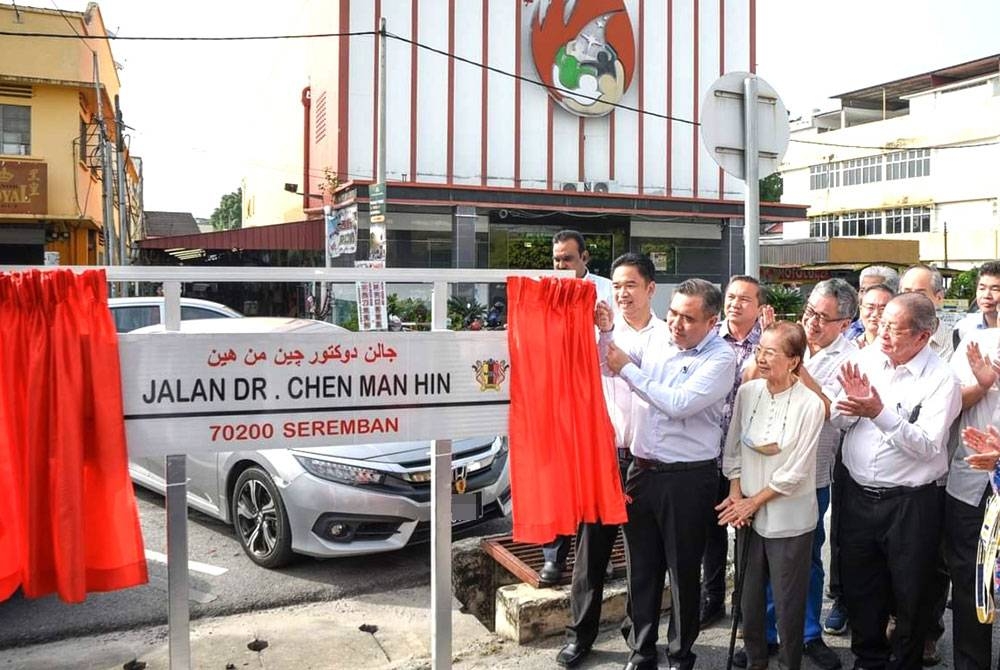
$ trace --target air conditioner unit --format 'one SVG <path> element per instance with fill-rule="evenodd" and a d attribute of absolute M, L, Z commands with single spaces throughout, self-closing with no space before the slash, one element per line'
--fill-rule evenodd
<path fill-rule="evenodd" d="M 562 185 L 562 191 L 590 192 L 599 193 L 609 193 L 610 182 L 604 181 L 584 181 L 582 182 L 564 182 Z"/>

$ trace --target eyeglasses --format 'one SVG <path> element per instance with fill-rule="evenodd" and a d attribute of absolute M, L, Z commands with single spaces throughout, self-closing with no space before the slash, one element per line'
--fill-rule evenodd
<path fill-rule="evenodd" d="M 847 318 L 831 318 L 813 310 L 810 306 L 807 306 L 804 311 L 802 317 L 803 322 L 813 319 L 817 319 L 822 326 L 847 320 Z"/>
<path fill-rule="evenodd" d="M 902 328 L 890 323 L 883 321 L 878 321 L 878 330 L 888 332 L 891 337 L 896 337 L 905 332 L 913 330 L 910 327 Z"/>
<path fill-rule="evenodd" d="M 774 358 L 779 355 L 788 357 L 786 353 L 780 350 L 769 348 L 764 348 L 759 345 L 756 345 L 753 350 L 755 357 L 761 358 L 769 360 Z"/>

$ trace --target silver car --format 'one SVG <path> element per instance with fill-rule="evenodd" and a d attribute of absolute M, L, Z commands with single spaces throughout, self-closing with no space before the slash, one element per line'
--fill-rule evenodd
<path fill-rule="evenodd" d="M 430 540 L 430 441 L 296 449 L 278 449 L 192 454 L 188 456 L 188 502 L 191 507 L 233 525 L 240 543 L 251 560 L 264 567 L 275 568 L 288 564 L 296 553 L 324 558 L 392 551 L 409 543 Z M 475 505 L 462 505 L 464 520 L 453 524 L 453 530 L 460 531 L 491 519 L 509 515 L 511 510 L 507 439 L 497 436 L 456 440 L 453 444 L 453 479 L 461 481 L 466 497 L 463 502 L 473 501 Z M 323 322 L 301 319 L 241 318 L 181 322 L 181 332 L 314 332 L 342 328 Z M 130 473 L 134 482 L 158 492 L 165 493 L 164 462 L 160 456 L 130 459 Z M 162 325 L 136 331 L 140 333 L 163 331 Z"/>

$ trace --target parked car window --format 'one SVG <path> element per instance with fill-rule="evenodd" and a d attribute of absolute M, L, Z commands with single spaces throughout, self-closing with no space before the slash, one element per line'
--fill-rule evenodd
<path fill-rule="evenodd" d="M 151 325 L 157 324 L 161 323 L 159 306 L 154 305 L 146 305 L 142 306 L 132 306 L 114 307 L 111 309 L 114 319 L 117 333 L 126 332 Z"/>
<path fill-rule="evenodd" d="M 187 306 L 181 305 L 181 320 L 192 320 L 229 317 L 231 315 L 199 307 Z"/>

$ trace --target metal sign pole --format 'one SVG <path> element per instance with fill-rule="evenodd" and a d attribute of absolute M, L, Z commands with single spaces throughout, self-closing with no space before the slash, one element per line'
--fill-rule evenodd
<path fill-rule="evenodd" d="M 431 515 L 432 519 L 431 538 L 432 547 L 431 568 L 431 589 L 432 625 L 431 638 L 433 670 L 447 670 L 451 668 L 452 650 L 452 574 L 451 545 L 452 535 L 451 462 L 452 440 L 433 440 L 433 460 L 431 474 Z"/>
<path fill-rule="evenodd" d="M 759 234 L 760 230 L 759 171 L 759 147 L 758 86 L 756 76 L 751 74 L 744 79 L 744 118 L 745 148 L 744 152 L 746 196 L 744 205 L 745 211 L 744 241 L 745 249 L 745 274 L 759 279 Z"/>
<path fill-rule="evenodd" d="M 186 486 L 186 455 L 166 455 L 166 488 L 168 579 L 168 612 L 169 670 L 188 670 L 191 666 L 190 635 L 189 626 L 190 622 L 188 597 L 189 593 Z"/>
<path fill-rule="evenodd" d="M 187 670 L 191 668 L 188 555 L 186 484 L 186 454 L 165 456 L 166 488 L 166 517 L 168 580 L 168 614 L 169 670 Z M 164 305 L 164 323 L 166 330 L 180 331 L 180 300 L 181 286 L 179 281 L 165 281 L 163 285 Z"/>

